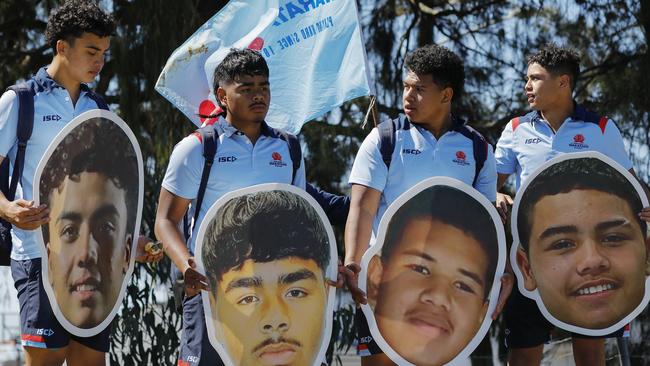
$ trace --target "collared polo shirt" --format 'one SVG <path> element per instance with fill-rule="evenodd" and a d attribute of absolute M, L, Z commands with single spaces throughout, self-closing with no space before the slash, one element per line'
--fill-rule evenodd
<path fill-rule="evenodd" d="M 463 121 L 454 119 L 454 126 L 437 140 L 430 131 L 410 122 L 410 127 L 406 129 L 396 126 L 395 145 L 389 169 L 382 159 L 380 148 L 380 136 L 377 128 L 373 129 L 363 142 L 356 156 L 349 179 L 349 184 L 360 184 L 382 192 L 379 207 L 373 223 L 373 237 L 377 230 L 379 222 L 387 208 L 397 197 L 424 179 L 436 176 L 444 176 L 457 179 L 471 186 L 474 181 L 476 165 L 474 157 L 472 140 L 456 130 L 462 126 Z M 492 147 L 488 145 L 487 158 L 473 186 L 492 202 L 496 200 L 496 169 Z"/>
<path fill-rule="evenodd" d="M 87 85 L 81 83 L 81 92 L 75 106 L 67 90 L 55 82 L 47 73 L 45 67 L 40 69 L 33 78 L 37 85 L 37 91 L 34 97 L 34 120 L 33 133 L 27 143 L 23 174 L 21 181 L 18 185 L 15 199 L 33 200 L 33 181 L 36 169 L 48 146 L 59 132 L 73 119 L 84 112 L 98 108 L 97 103 L 86 94 L 89 90 Z M 17 149 L 17 130 L 19 101 L 16 94 L 12 91 L 7 91 L 0 98 L 0 156 L 9 157 L 12 171 Z M 41 257 L 36 231 L 25 231 L 13 226 L 12 231 L 12 241 L 13 245 L 11 258 L 15 260 L 27 260 Z"/>
<path fill-rule="evenodd" d="M 293 164 L 291 160 L 288 143 L 280 138 L 278 134 L 265 123 L 262 124 L 261 135 L 253 146 L 247 136 L 221 118 L 214 126 L 219 136 L 214 163 L 211 170 L 204 197 L 197 220 L 194 225 L 189 247 L 190 252 L 194 253 L 196 234 L 206 213 L 213 204 L 226 193 L 249 186 L 266 183 L 282 183 L 291 184 L 305 189 L 305 177 L 304 164 L 302 160 L 292 182 Z M 196 133 L 181 140 L 175 147 L 172 153 L 162 185 L 166 190 L 180 197 L 191 200 L 193 205 L 198 193 L 204 162 L 202 142 Z"/>
<path fill-rule="evenodd" d="M 626 152 L 623 139 L 618 128 L 612 120 L 597 115 L 576 104 L 572 115 L 565 120 L 558 130 L 554 132 L 550 125 L 542 117 L 539 111 L 531 112 L 522 117 L 511 120 L 506 126 L 497 144 L 495 155 L 498 174 L 516 174 L 516 191 L 520 187 L 522 182 L 529 178 L 530 174 L 545 162 L 561 153 L 592 151 L 597 151 L 611 158 L 628 170 L 632 168 L 632 164 Z"/>

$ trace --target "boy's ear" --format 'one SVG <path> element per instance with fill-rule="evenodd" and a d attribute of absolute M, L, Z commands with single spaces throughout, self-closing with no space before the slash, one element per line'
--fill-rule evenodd
<path fill-rule="evenodd" d="M 451 102 L 453 98 L 454 91 L 451 87 L 447 87 L 442 90 L 442 102 L 445 103 L 449 103 Z"/>
<path fill-rule="evenodd" d="M 383 272 L 383 265 L 380 256 L 376 255 L 371 258 L 371 259 L 368 265 L 368 274 L 366 284 L 367 282 L 367 298 L 369 303 L 374 310 L 376 303 L 378 295 L 378 291 L 380 284 Z"/>
<path fill-rule="evenodd" d="M 523 275 L 524 279 L 524 287 L 529 291 L 533 291 L 537 288 L 536 283 L 530 265 L 528 256 L 526 252 L 520 247 L 519 247 L 517 251 L 517 263 Z"/>
<path fill-rule="evenodd" d="M 58 55 L 65 55 L 67 54 L 67 50 L 70 48 L 70 44 L 67 41 L 60 39 L 58 40 L 57 41 L 55 47 Z"/>
<path fill-rule="evenodd" d="M 216 97 L 219 101 L 221 105 L 223 108 L 221 109 L 226 109 L 227 105 L 227 103 L 226 92 L 224 88 L 220 87 L 219 86 L 215 92 L 216 96 Z"/>
<path fill-rule="evenodd" d="M 571 88 L 571 77 L 567 74 L 563 74 L 559 76 L 559 83 L 560 87 L 565 88 Z"/>

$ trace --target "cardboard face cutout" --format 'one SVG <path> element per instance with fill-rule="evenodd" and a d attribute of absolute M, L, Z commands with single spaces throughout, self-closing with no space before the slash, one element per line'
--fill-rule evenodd
<path fill-rule="evenodd" d="M 333 231 L 325 214 L 316 201 L 302 189 L 284 184 L 263 184 L 231 192 L 225 195 L 210 208 L 199 228 L 195 255 L 199 270 L 208 277 L 209 290 L 202 295 L 209 340 L 227 365 L 267 365 L 284 364 L 320 366 L 329 342 L 336 289 L 328 285 L 328 279 L 337 280 L 337 252 Z"/>
<path fill-rule="evenodd" d="M 596 152 L 564 154 L 548 161 L 532 174 L 530 179 L 523 184 L 515 200 L 512 213 L 513 244 L 510 255 L 520 291 L 526 296 L 535 300 L 542 313 L 555 326 L 576 333 L 592 336 L 603 336 L 618 330 L 637 316 L 649 302 L 648 251 L 646 224 L 637 217 L 642 208 L 648 206 L 648 200 L 638 181 L 626 170 L 605 155 Z"/>
<path fill-rule="evenodd" d="M 132 274 L 141 215 L 144 185 L 142 157 L 136 138 L 124 121 L 109 111 L 93 110 L 82 114 L 71 121 L 55 138 L 46 151 L 36 170 L 34 181 L 34 199 L 37 204 L 46 204 L 50 211 L 50 221 L 37 230 L 41 241 L 43 285 L 55 315 L 64 328 L 72 334 L 83 337 L 94 336 L 106 328 L 113 319 L 121 303 Z"/>
<path fill-rule="evenodd" d="M 491 317 L 497 302 L 506 257 L 505 234 L 497 211 L 485 197 L 469 186 L 455 179 L 444 177 L 434 177 L 421 182 L 400 196 L 389 207 L 380 222 L 377 234 L 377 242 L 363 255 L 359 286 L 368 294 L 368 305 L 361 305 L 374 339 L 383 351 L 398 365 L 439 365 L 465 361 L 482 340 L 491 323 Z"/>

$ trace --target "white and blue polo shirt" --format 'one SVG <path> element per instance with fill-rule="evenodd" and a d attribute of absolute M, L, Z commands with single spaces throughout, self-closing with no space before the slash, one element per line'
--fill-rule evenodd
<path fill-rule="evenodd" d="M 373 238 L 380 220 L 389 205 L 400 195 L 424 179 L 436 176 L 444 176 L 457 179 L 475 188 L 492 202 L 496 200 L 496 169 L 492 147 L 488 144 L 487 158 L 474 183 L 476 171 L 473 149 L 473 140 L 459 131 L 465 126 L 462 120 L 454 118 L 452 128 L 437 139 L 426 129 L 410 122 L 404 117 L 396 120 L 395 137 L 395 145 L 389 169 L 384 162 L 380 150 L 380 137 L 378 128 L 374 128 L 363 142 L 356 156 L 349 179 L 349 184 L 360 184 L 382 192 L 379 207 L 373 223 Z"/>
<path fill-rule="evenodd" d="M 219 134 L 216 153 L 197 221 L 194 225 L 189 247 L 190 253 L 194 253 L 195 238 L 203 218 L 211 206 L 223 195 L 234 190 L 265 183 L 282 183 L 291 184 L 305 189 L 305 177 L 304 162 L 300 161 L 300 166 L 292 182 L 293 168 L 288 143 L 280 138 L 278 133 L 263 122 L 260 136 L 253 146 L 247 136 L 223 119 L 214 124 L 215 131 Z M 168 191 L 180 197 L 191 200 L 193 206 L 198 193 L 204 162 L 202 142 L 197 132 L 180 141 L 173 150 L 162 185 Z"/>
<path fill-rule="evenodd" d="M 558 130 L 554 132 L 550 125 L 542 117 L 539 111 L 534 111 L 523 116 L 512 119 L 506 126 L 497 144 L 495 155 L 498 174 L 516 174 L 516 191 L 522 184 L 540 165 L 561 153 L 588 151 L 596 151 L 604 154 L 611 158 L 628 170 L 632 168 L 632 164 L 626 152 L 623 140 L 619 130 L 613 121 L 607 118 L 588 111 L 580 105 L 575 104 L 574 111 L 562 124 Z"/>
<path fill-rule="evenodd" d="M 47 73 L 45 67 L 39 70 L 33 79 L 36 84 L 36 92 L 34 98 L 34 121 L 33 132 L 26 147 L 23 175 L 16 193 L 16 199 L 33 200 L 33 181 L 36 169 L 48 146 L 59 132 L 73 119 L 84 112 L 98 108 L 96 102 L 88 96 L 89 87 L 81 83 L 81 92 L 75 106 L 67 90 L 55 82 Z M 9 157 L 12 171 L 17 149 L 17 132 L 19 101 L 14 91 L 7 91 L 0 98 L 0 156 Z M 13 226 L 12 231 L 12 241 L 13 245 L 11 258 L 15 260 L 27 260 L 41 257 L 36 231 L 25 231 Z"/>

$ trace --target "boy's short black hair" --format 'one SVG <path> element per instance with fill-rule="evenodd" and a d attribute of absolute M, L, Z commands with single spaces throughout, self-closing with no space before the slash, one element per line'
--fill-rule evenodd
<path fill-rule="evenodd" d="M 495 224 L 490 214 L 482 204 L 468 194 L 456 188 L 444 185 L 437 185 L 426 189 L 411 198 L 398 209 L 392 217 L 389 223 L 381 253 L 382 262 L 387 263 L 395 251 L 405 228 L 409 221 L 416 219 L 429 219 L 457 228 L 473 238 L 478 242 L 485 253 L 488 263 L 485 275 L 484 298 L 488 299 L 497 267 L 499 251 L 498 240 Z"/>
<path fill-rule="evenodd" d="M 575 88 L 577 80 L 580 74 L 580 57 L 577 51 L 571 48 L 558 46 L 552 43 L 546 45 L 535 54 L 528 56 L 528 65 L 536 63 L 538 64 L 555 76 L 566 74 L 570 76 L 571 87 L 572 91 Z"/>
<path fill-rule="evenodd" d="M 210 223 L 206 231 L 202 248 L 202 259 L 211 290 L 214 294 L 225 272 L 240 269 L 246 260 L 265 263 L 292 257 L 315 261 L 324 274 L 330 261 L 330 247 L 327 233 L 322 220 L 314 208 L 302 197 L 286 191 L 263 191 L 234 198 L 224 204 Z"/>
<path fill-rule="evenodd" d="M 544 197 L 579 190 L 594 190 L 614 195 L 626 201 L 640 226 L 644 239 L 646 236 L 647 224 L 636 215 L 643 207 L 641 200 L 634 187 L 626 177 L 610 165 L 596 158 L 578 158 L 565 160 L 548 167 L 533 179 L 523 194 L 518 211 L 517 224 L 518 234 L 521 248 L 528 253 L 530 237 L 534 218 L 533 211 L 535 205 Z"/>
<path fill-rule="evenodd" d="M 54 190 L 59 190 L 66 178 L 74 179 L 84 172 L 98 173 L 102 174 L 118 188 L 125 190 L 127 214 L 127 233 L 133 233 L 135 229 L 135 224 L 138 205 L 139 183 L 139 172 L 137 155 L 133 145 L 127 134 L 117 125 L 102 118 L 94 118 L 74 128 L 58 145 L 48 160 L 41 175 L 39 198 L 41 203 L 48 203 Z M 42 226 L 45 243 L 49 241 L 49 232 L 48 223 Z"/>
<path fill-rule="evenodd" d="M 453 96 L 452 100 L 457 100 L 462 94 L 464 88 L 465 76 L 464 66 L 461 58 L 445 47 L 436 45 L 428 45 L 419 48 L 406 55 L 405 64 L 406 69 L 419 75 L 432 75 L 433 81 L 441 88 L 451 87 L 453 91 Z"/>
<path fill-rule="evenodd" d="M 71 44 L 85 32 L 92 33 L 100 37 L 107 37 L 113 35 L 115 28 L 113 17 L 102 10 L 95 0 L 66 0 L 63 5 L 52 11 L 49 17 L 45 33 L 46 42 L 49 44 L 55 54 L 57 53 L 56 48 L 56 44 L 58 40 L 64 40 Z"/>
<path fill-rule="evenodd" d="M 249 49 L 240 49 L 232 48 L 219 65 L 215 68 L 213 80 L 213 88 L 215 95 L 220 85 L 225 85 L 231 83 L 241 76 L 248 75 L 253 76 L 260 75 L 269 77 L 269 70 L 265 59 L 259 52 Z M 218 98 L 216 98 L 220 107 L 224 108 Z"/>

